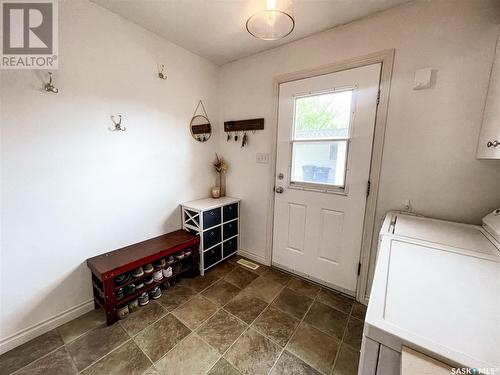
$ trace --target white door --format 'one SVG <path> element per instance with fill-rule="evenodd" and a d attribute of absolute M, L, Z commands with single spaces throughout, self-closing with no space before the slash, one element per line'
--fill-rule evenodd
<path fill-rule="evenodd" d="M 275 195 L 275 207 L 273 241 L 273 264 L 353 295 L 355 294 L 369 176 L 381 65 L 380 63 L 367 66 L 280 84 L 279 99 Z"/>

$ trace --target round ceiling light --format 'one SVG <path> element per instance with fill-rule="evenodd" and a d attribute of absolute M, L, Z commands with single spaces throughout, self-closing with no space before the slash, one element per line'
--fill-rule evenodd
<path fill-rule="evenodd" d="M 268 10 L 255 14 L 248 19 L 246 23 L 246 27 L 248 32 L 255 37 L 264 40 L 275 40 L 283 38 L 290 34 L 293 30 L 295 26 L 295 22 L 291 15 L 284 12 L 272 9 L 268 9 Z"/>

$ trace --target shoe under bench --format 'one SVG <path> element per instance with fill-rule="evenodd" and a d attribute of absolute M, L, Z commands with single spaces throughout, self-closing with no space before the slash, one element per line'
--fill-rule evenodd
<path fill-rule="evenodd" d="M 87 265 L 91 271 L 95 309 L 101 307 L 106 311 L 107 325 L 115 323 L 118 319 L 117 311 L 119 307 L 129 303 L 143 293 L 148 291 L 165 282 L 183 275 L 193 277 L 199 274 L 200 270 L 199 259 L 199 236 L 183 230 L 178 230 L 145 241 L 112 251 L 87 259 Z M 154 282 L 119 300 L 116 299 L 116 290 L 125 284 L 116 285 L 115 277 L 121 274 L 126 273 L 150 263 L 190 249 L 191 255 L 186 260 L 180 270 L 167 279 L 165 278 L 158 282 Z M 130 279 L 126 284 L 141 280 L 144 276 Z"/>

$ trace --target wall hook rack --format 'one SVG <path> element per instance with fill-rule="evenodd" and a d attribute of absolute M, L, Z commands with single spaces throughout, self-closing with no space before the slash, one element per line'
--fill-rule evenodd
<path fill-rule="evenodd" d="M 57 93 L 59 92 L 58 88 L 55 87 L 53 81 L 53 74 L 52 72 L 48 72 L 49 78 L 49 82 L 44 85 L 44 89 L 46 92 L 53 93 Z"/>
<path fill-rule="evenodd" d="M 165 68 L 164 64 L 162 64 L 158 66 L 158 73 L 157 75 L 160 79 L 165 80 L 167 79 L 167 74 L 166 76 Z"/>
<path fill-rule="evenodd" d="M 116 131 L 125 131 L 126 129 L 126 128 L 121 126 L 122 119 L 122 115 L 120 114 L 116 115 L 111 115 L 110 117 L 114 125 L 114 127 L 108 129 L 113 132 Z"/>
<path fill-rule="evenodd" d="M 258 118 L 256 119 L 243 120 L 229 121 L 224 121 L 224 131 L 227 132 L 250 131 L 254 132 L 257 130 L 264 130 L 264 118 Z"/>
<path fill-rule="evenodd" d="M 258 118 L 256 119 L 240 120 L 232 121 L 228 121 L 224 122 L 224 130 L 227 134 L 226 141 L 230 142 L 229 141 L 233 138 L 230 133 L 234 133 L 234 141 L 238 143 L 239 137 L 239 132 L 243 132 L 241 143 L 242 148 L 248 145 L 249 139 L 247 132 L 251 131 L 253 135 L 258 130 L 264 130 L 264 118 Z"/>

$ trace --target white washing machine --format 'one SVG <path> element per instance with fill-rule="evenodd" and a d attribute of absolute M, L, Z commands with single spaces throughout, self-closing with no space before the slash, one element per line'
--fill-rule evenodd
<path fill-rule="evenodd" d="M 500 208 L 483 218 L 483 227 L 456 223 L 399 213 L 388 213 L 380 233 L 377 263 L 364 327 L 359 370 L 358 375 L 400 375 L 402 345 L 407 346 L 454 367 L 483 369 L 500 375 Z M 490 371 L 498 367 L 498 372 Z"/>

